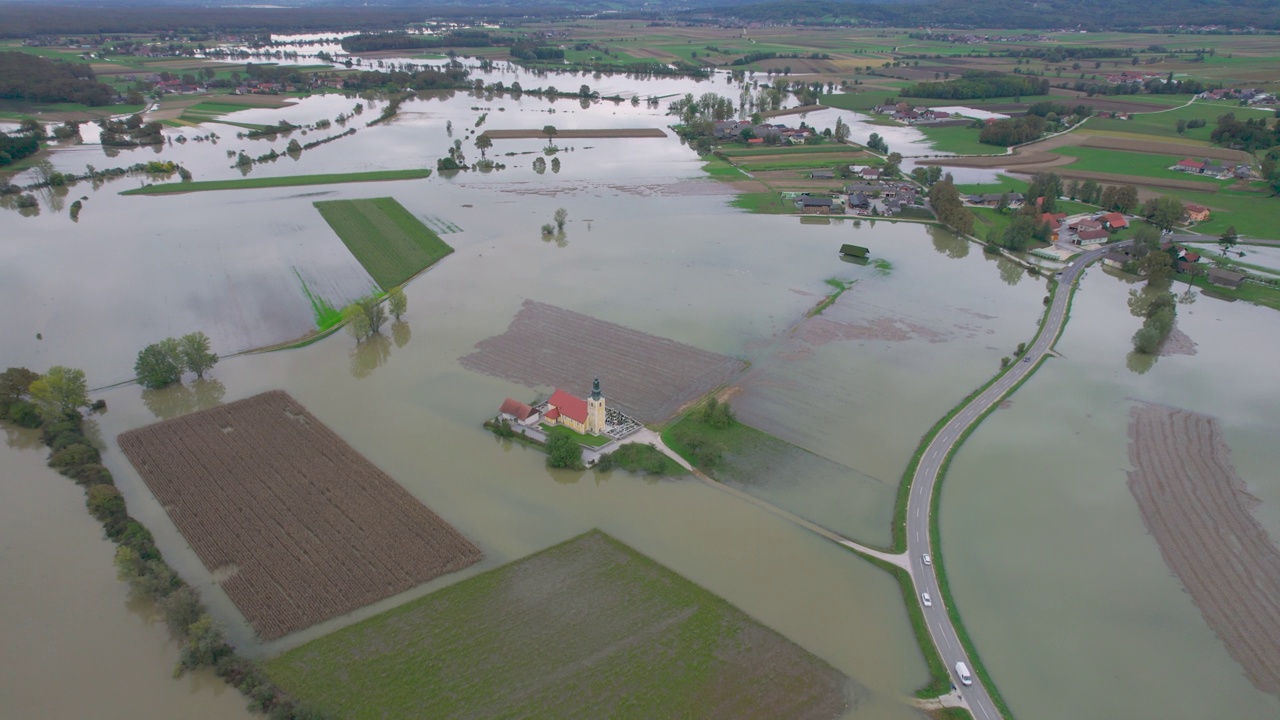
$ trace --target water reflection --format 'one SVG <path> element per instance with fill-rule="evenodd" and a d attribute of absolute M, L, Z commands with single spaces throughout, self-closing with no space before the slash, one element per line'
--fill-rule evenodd
<path fill-rule="evenodd" d="M 4 430 L 7 447 L 18 449 L 33 449 L 43 446 L 39 429 L 29 429 L 20 427 L 4 421 L 0 426 Z"/>
<path fill-rule="evenodd" d="M 1141 353 L 1134 351 L 1127 354 L 1126 359 L 1126 365 L 1129 370 L 1140 375 L 1144 374 L 1153 368 L 1158 359 L 1158 355 Z"/>
<path fill-rule="evenodd" d="M 350 352 L 350 373 L 357 378 L 368 377 L 374 370 L 385 365 L 390 356 L 392 342 L 382 332 L 376 332 L 355 346 Z"/>
<path fill-rule="evenodd" d="M 402 320 L 396 320 L 391 325 L 392 338 L 397 348 L 402 348 L 408 343 L 411 338 L 411 330 L 409 324 Z"/>
<path fill-rule="evenodd" d="M 212 378 L 196 379 L 189 385 L 178 383 L 162 389 L 152 390 L 147 389 L 142 391 L 142 399 L 148 410 L 159 419 L 168 419 L 221 404 L 226 392 L 225 386 L 218 380 Z"/>
<path fill-rule="evenodd" d="M 935 251 L 954 259 L 965 258 L 970 252 L 970 243 L 966 239 L 948 232 L 933 229 L 930 233 Z"/>
<path fill-rule="evenodd" d="M 1026 269 L 1020 264 L 1001 256 L 997 256 L 997 264 L 1001 279 L 1007 284 L 1011 286 L 1017 285 L 1026 275 Z"/>

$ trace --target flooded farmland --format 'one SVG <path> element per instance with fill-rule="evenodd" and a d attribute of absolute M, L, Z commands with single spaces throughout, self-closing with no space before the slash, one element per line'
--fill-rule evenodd
<path fill-rule="evenodd" d="M 1178 309 L 1178 327 L 1197 344 L 1197 354 L 1160 357 L 1153 365 L 1132 363 L 1127 356 L 1138 321 L 1125 311 L 1129 283 L 1093 267 L 1073 302 L 1071 322 L 1057 348 L 1065 358 L 1051 360 L 1015 395 L 1010 406 L 990 416 L 958 454 L 944 485 L 940 520 L 945 559 L 957 603 L 987 667 L 1015 713 L 1047 718 L 1092 717 L 1273 717 L 1280 713 L 1280 698 L 1257 690 L 1165 561 L 1128 486 L 1131 411 L 1148 402 L 1214 417 L 1249 499 L 1243 501 L 1274 543 L 1280 539 L 1280 487 L 1275 470 L 1280 459 L 1274 440 L 1280 390 L 1273 373 L 1249 358 L 1273 356 L 1280 348 L 1280 315 L 1264 308 L 1200 297 Z"/>
<path fill-rule="evenodd" d="M 695 483 L 546 469 L 541 453 L 497 439 L 479 428 L 503 399 L 550 392 L 471 371 L 460 361 L 481 342 L 504 332 L 530 300 L 750 364 L 728 387 L 741 419 L 806 450 L 760 470 L 744 490 L 861 541 L 887 545 L 896 482 L 923 432 L 1036 332 L 1045 282 L 948 234 L 918 225 L 748 215 L 730 207 L 727 189 L 703 179 L 699 161 L 673 137 L 561 140 L 560 172 L 533 170 L 543 140 L 499 140 L 488 153 L 508 169 L 409 181 L 143 197 L 116 194 L 141 183 L 133 177 L 44 197 L 35 217 L 0 209 L 0 299 L 25 311 L 0 317 L 6 365 L 83 367 L 93 388 L 129 379 L 137 350 L 166 336 L 203 330 L 224 357 L 209 381 L 152 392 L 128 385 L 95 392 L 111 409 L 97 418 L 105 457 L 134 515 L 151 528 L 170 563 L 192 582 L 245 654 L 264 657 L 597 527 L 720 596 L 868 688 L 851 719 L 919 718 L 905 699 L 928 678 L 892 577 L 773 515 Z M 486 559 L 475 566 L 268 644 L 258 640 L 117 448 L 117 435 L 163 418 L 281 388 L 480 548 Z M 1236 378 L 1226 347 L 1207 353 L 1206 343 L 1231 343 L 1234 312 L 1255 320 L 1255 309 L 1197 303 L 1179 323 L 1201 349 L 1195 358 L 1163 358 L 1144 376 L 1126 370 L 1124 293 L 1094 290 L 1109 279 L 1095 269 L 1072 313 L 1091 329 L 1071 325 L 1061 347 L 1072 363 L 1088 362 L 1091 372 L 1042 391 L 1054 371 L 1079 365 L 1053 362 L 973 438 L 977 449 L 1006 418 L 1020 418 L 1001 440 L 998 461 L 1010 456 L 1004 440 L 1050 426 L 1060 459 L 1116 465 L 1116 506 L 1124 507 L 1124 441 L 1081 461 L 1076 428 L 1097 433 L 1086 413 L 1106 404 L 1122 439 L 1126 409 L 1113 392 L 1151 391 L 1154 379 L 1186 366 L 1163 390 L 1211 395 L 1198 362 L 1216 363 L 1213 377 Z M 482 129 L 666 127 L 663 107 L 443 92 L 406 102 L 393 122 L 368 129 L 380 102 L 365 100 L 356 135 L 251 168 L 250 177 L 431 167 L 456 138 L 474 160 L 473 136 Z M 368 290 L 371 280 L 310 204 L 315 200 L 393 196 L 457 250 L 409 286 L 406 319 L 361 346 L 343 332 L 302 349 L 231 357 L 234 353 L 299 337 L 314 327 L 307 290 L 338 306 Z M 1031 541 L 1010 546 L 998 523 L 959 518 L 1003 504 L 985 494 L 966 509 L 966 454 L 960 455 L 944 506 L 944 532 L 972 535 L 946 538 L 952 581 L 974 637 L 1016 712 L 1074 705 L 1019 662 L 1046 658 L 1007 600 L 975 584 L 1018 568 L 1054 587 L 1050 563 L 1028 563 Z M 43 450 L 6 448 L 3 512 L 46 519 L 51 543 L 100 543 L 102 556 L 50 557 L 58 594 L 126 598 L 75 487 L 42 467 Z M 71 172 L 171 158 L 203 180 L 239 178 L 227 150 L 259 155 L 288 142 L 236 139 L 237 126 L 215 123 L 166 133 L 192 139 L 159 149 L 111 151 L 89 144 L 53 154 L 54 167 Z M 140 716 L 241 717 L 241 697 L 215 682 L 169 678 L 174 656 L 162 629 L 129 615 L 142 649 L 162 659 L 130 665 L 129 687 L 185 710 L 140 708 Z M 1144 570 L 1161 594 L 1093 608 L 1095 639 L 1112 637 L 1104 625 L 1155 603 L 1200 634 L 1177 648 L 1197 656 L 1215 643 L 1149 546 Z M 1270 411 L 1244 392 L 1201 411 L 1220 416 L 1242 478 L 1274 462 L 1262 443 Z M 724 82 L 581 77 L 552 81 L 642 96 L 730 90 Z M 241 110 L 229 121 L 310 123 L 352 111 L 357 98 L 307 98 L 288 108 Z M 1271 708 L 1218 651 L 1209 682 L 1245 716 Z M 1030 509 L 1064 488 L 1018 484 L 1049 450 L 1039 448 L 1018 462 L 979 471 L 985 481 L 1019 485 Z M 49 625 L 69 617 L 92 625 L 94 608 L 24 601 L 10 594 L 0 606 Z M 57 657 L 79 654 L 95 636 L 66 635 L 1 646 L 56 645 Z M 1250 488 L 1264 499 L 1261 522 L 1280 538 L 1280 488 Z M 1136 511 L 1116 517 L 1113 538 L 1150 546 Z M 868 246 L 882 268 L 841 263 L 836 250 L 846 241 Z M 829 277 L 854 285 L 821 315 L 804 318 L 829 290 Z M 1096 558 L 1083 553 L 1073 562 L 1080 593 L 1105 587 L 1087 574 Z M 538 230 L 559 206 L 569 211 L 564 236 L 544 237 Z M 1091 667 L 1099 646 L 1082 647 L 1053 668 Z M 584 395 L 595 373 L 609 396 L 610 368 L 604 366 L 566 389 Z M 20 675 L 4 672 L 0 696 L 26 698 Z M 1184 666 L 1169 665 L 1156 692 L 1173 692 Z M 51 662 L 73 683 L 97 669 Z M 1117 326 L 1110 348 L 1096 347 L 1094 327 Z M 26 654 L 4 651 L 0 668 L 23 668 Z M 1114 384 L 1075 395 L 1075 384 L 1100 377 Z M 808 115 L 811 125 L 833 124 L 837 110 Z M 64 206 L 87 197 L 77 223 Z M 1161 625 L 1153 619 L 1138 640 L 1150 641 Z M 22 490 L 61 482 L 57 494 Z M 528 86 L 550 81 L 509 72 Z"/>

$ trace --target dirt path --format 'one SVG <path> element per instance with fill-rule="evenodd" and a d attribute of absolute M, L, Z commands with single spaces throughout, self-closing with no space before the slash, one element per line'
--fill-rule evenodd
<path fill-rule="evenodd" d="M 1176 574 L 1210 626 L 1256 687 L 1280 697 L 1280 551 L 1250 511 L 1258 502 L 1235 471 L 1216 419 L 1189 411 L 1143 403 L 1131 410 L 1129 455 L 1135 469 L 1129 473 L 1128 484 L 1150 533 L 1156 540 L 1167 565 Z"/>

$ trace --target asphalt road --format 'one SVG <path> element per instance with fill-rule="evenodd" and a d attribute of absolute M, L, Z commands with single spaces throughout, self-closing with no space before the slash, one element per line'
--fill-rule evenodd
<path fill-rule="evenodd" d="M 1050 349 L 1066 320 L 1071 288 L 1086 266 L 1117 246 L 1111 245 L 1081 255 L 1061 272 L 1058 291 L 1044 321 L 1043 329 L 1024 356 L 1029 362 L 1016 359 L 1014 367 L 967 405 L 943 427 L 926 449 L 913 478 L 907 509 L 906 532 L 908 561 L 918 594 L 929 593 L 933 607 L 925 607 L 922 597 L 918 597 L 930 633 L 962 699 L 976 720 L 998 720 L 1002 717 L 981 681 L 974 673 L 974 665 L 961 644 L 940 592 L 934 566 L 923 564 L 923 554 L 933 554 L 929 535 L 930 503 L 943 461 L 962 435 L 988 409 L 1001 401 L 1010 390 L 1033 370 L 1038 362 Z M 964 661 L 973 677 L 972 686 L 963 686 L 954 671 L 957 661 Z"/>

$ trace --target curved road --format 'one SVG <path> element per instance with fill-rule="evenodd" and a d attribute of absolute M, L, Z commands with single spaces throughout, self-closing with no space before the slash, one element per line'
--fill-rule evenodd
<path fill-rule="evenodd" d="M 1013 387 L 1035 369 L 1039 361 L 1051 348 L 1067 319 L 1067 309 L 1073 285 L 1087 266 L 1118 245 L 1110 245 L 1082 254 L 1059 274 L 1059 289 L 1043 322 L 1042 331 L 1024 355 L 1030 362 L 1015 361 L 1015 365 L 988 388 L 970 402 L 939 431 L 925 451 L 913 477 L 907 508 L 906 530 L 908 563 L 928 629 L 943 661 L 958 690 L 961 704 L 968 708 L 976 720 L 998 720 L 1002 717 L 981 681 L 974 672 L 975 665 L 965 652 L 945 607 L 945 600 L 940 592 L 934 567 L 923 563 L 923 554 L 932 553 L 929 532 L 930 504 L 944 459 L 956 446 L 963 433 L 990 408 L 1002 400 Z M 957 661 L 965 661 L 973 678 L 972 686 L 961 686 L 954 670 Z M 924 607 L 919 592 L 931 595 L 933 607 Z"/>

